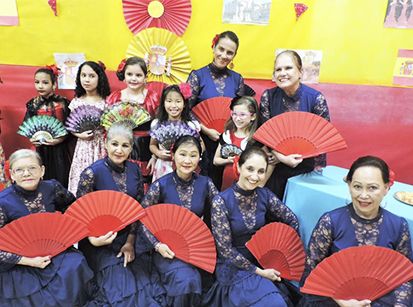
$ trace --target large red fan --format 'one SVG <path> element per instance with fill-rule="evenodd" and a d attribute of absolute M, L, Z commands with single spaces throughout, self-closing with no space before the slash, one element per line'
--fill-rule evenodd
<path fill-rule="evenodd" d="M 141 221 L 155 236 L 159 241 L 168 245 L 171 250 L 175 253 L 176 257 L 188 263 L 190 263 L 206 271 L 213 273 L 216 263 L 216 252 L 214 239 L 210 231 L 204 222 L 196 215 L 186 208 L 171 204 L 158 204 L 145 209 L 147 214 Z"/>
<path fill-rule="evenodd" d="M 121 192 L 104 190 L 102 191 L 96 191 L 85 195 L 78 199 L 69 207 L 65 213 L 76 219 L 86 225 L 89 231 L 88 236 L 94 236 L 96 237 L 104 235 L 110 231 L 116 232 L 141 218 L 145 215 L 145 211 L 141 205 L 133 198 Z"/>
<path fill-rule="evenodd" d="M 305 251 L 301 239 L 293 228 L 283 223 L 274 222 L 267 225 L 258 230 L 254 236 L 245 245 L 258 261 L 264 268 L 271 268 L 275 269 L 281 273 L 281 277 L 286 279 L 299 281 L 304 270 L 305 256 Z"/>
<path fill-rule="evenodd" d="M 413 279 L 413 263 L 407 258 L 398 252 L 388 248 L 373 246 L 361 246 L 357 247 L 351 247 L 336 253 L 320 262 L 307 278 L 301 292 L 317 295 L 346 300 L 352 299 L 361 300 L 368 299 L 372 301 L 388 293 L 402 284 Z"/>
<path fill-rule="evenodd" d="M 255 133 L 253 137 L 258 141 L 267 146 L 285 155 L 296 154 L 300 154 L 305 158 L 317 156 L 321 154 L 347 148 L 346 142 L 335 127 L 328 121 L 317 115 L 307 112 L 287 112 L 272 118 L 263 124 Z"/>
<path fill-rule="evenodd" d="M 201 102 L 194 107 L 192 111 L 201 122 L 204 125 L 209 128 L 212 128 L 216 130 L 220 133 L 224 133 L 224 126 L 226 122 L 230 116 L 230 110 L 231 98 L 227 97 L 216 97 L 208 99 Z"/>
<path fill-rule="evenodd" d="M 128 26 L 133 33 L 136 34 L 142 30 L 153 27 L 162 28 L 173 32 L 179 36 L 182 36 L 188 25 L 192 12 L 190 0 L 123 0 L 123 9 L 125 20 Z"/>
<path fill-rule="evenodd" d="M 0 249 L 9 252 L 28 257 L 49 256 L 55 256 L 82 239 L 87 236 L 88 232 L 87 228 L 81 223 L 66 215 L 56 212 L 54 213 L 41 213 L 31 214 L 18 219 L 8 224 L 0 229 Z"/>

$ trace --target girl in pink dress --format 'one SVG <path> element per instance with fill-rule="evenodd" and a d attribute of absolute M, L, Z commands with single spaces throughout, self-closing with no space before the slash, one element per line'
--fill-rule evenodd
<path fill-rule="evenodd" d="M 105 107 L 105 99 L 110 93 L 109 83 L 102 64 L 91 61 L 87 61 L 80 65 L 76 79 L 75 97 L 69 105 L 70 110 L 72 111 L 81 106 L 95 106 L 103 111 Z M 105 157 L 104 140 L 104 134 L 103 129 L 97 129 L 93 131 L 89 130 L 79 133 L 72 133 L 77 137 L 77 141 L 69 176 L 69 191 L 76 195 L 80 175 L 82 171 L 96 161 Z"/>

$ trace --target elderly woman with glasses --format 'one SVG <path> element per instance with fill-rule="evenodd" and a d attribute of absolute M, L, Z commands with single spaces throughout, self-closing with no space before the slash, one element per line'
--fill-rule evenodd
<path fill-rule="evenodd" d="M 85 304 L 87 285 L 93 274 L 82 254 L 73 248 L 71 248 L 52 258 L 48 257 L 26 257 L 0 250 L 0 306 L 72 306 Z M 76 198 L 69 192 L 56 180 L 42 180 L 45 170 L 41 160 L 39 154 L 31 150 L 22 149 L 13 153 L 10 157 L 11 176 L 13 181 L 11 186 L 0 193 L 0 228 L 19 218 L 33 213 L 44 212 L 64 211 Z"/>

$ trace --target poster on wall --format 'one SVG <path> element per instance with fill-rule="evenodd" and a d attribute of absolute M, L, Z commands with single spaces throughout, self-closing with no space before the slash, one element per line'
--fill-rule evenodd
<path fill-rule="evenodd" d="M 413 28 L 413 0 L 388 0 L 384 23 L 384 26 L 390 28 Z"/>
<path fill-rule="evenodd" d="M 313 50 L 291 49 L 297 52 L 300 56 L 302 60 L 302 68 L 303 72 L 301 82 L 306 83 L 318 83 L 319 79 L 320 69 L 322 57 L 322 50 Z M 287 49 L 276 49 L 275 56 L 279 55 L 278 54 Z"/>
<path fill-rule="evenodd" d="M 76 77 L 78 68 L 86 59 L 84 53 L 54 53 L 55 62 L 60 71 L 58 77 L 58 89 L 75 89 L 76 85 Z"/>
<path fill-rule="evenodd" d="M 4 25 L 9 26 L 14 26 L 19 24 L 19 20 L 18 15 L 16 0 L 1 0 L 0 3 L 0 26 Z"/>
<path fill-rule="evenodd" d="M 223 23 L 238 24 L 246 24 L 263 25 L 267 25 L 269 21 L 271 5 L 272 0 L 224 0 L 223 3 L 223 18 L 222 16 Z"/>
<path fill-rule="evenodd" d="M 413 86 L 413 50 L 399 49 L 398 54 L 394 68 L 393 77 L 393 84 L 398 85 L 409 86 Z"/>

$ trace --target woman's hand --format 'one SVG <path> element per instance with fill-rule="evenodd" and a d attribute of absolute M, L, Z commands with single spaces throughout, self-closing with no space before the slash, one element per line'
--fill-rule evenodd
<path fill-rule="evenodd" d="M 284 154 L 274 151 L 273 152 L 278 160 L 282 163 L 292 168 L 294 168 L 300 164 L 303 160 L 302 155 L 298 154 L 282 155 Z"/>
<path fill-rule="evenodd" d="M 152 155 L 152 156 L 147 165 L 147 170 L 148 170 L 150 175 L 153 175 L 155 164 L 157 159 L 155 155 Z"/>
<path fill-rule="evenodd" d="M 127 242 L 121 247 L 120 251 L 117 256 L 118 258 L 122 256 L 123 254 L 124 258 L 124 267 L 126 267 L 128 263 L 132 262 L 135 258 L 135 256 L 134 247 L 132 243 Z"/>
<path fill-rule="evenodd" d="M 92 245 L 96 247 L 103 246 L 111 244 L 116 237 L 117 236 L 117 232 L 115 232 L 109 231 L 108 233 L 102 236 L 98 237 L 94 237 L 92 236 L 88 237 L 89 241 Z"/>
<path fill-rule="evenodd" d="M 371 305 L 371 301 L 369 300 L 364 300 L 360 301 L 353 299 L 349 300 L 335 300 L 336 303 L 341 307 L 370 307 Z"/>
<path fill-rule="evenodd" d="M 170 161 L 171 159 L 171 152 L 168 150 L 167 150 L 161 146 L 158 147 L 160 147 L 157 152 L 156 155 L 158 158 L 166 161 Z"/>
<path fill-rule="evenodd" d="M 258 275 L 264 278 L 266 278 L 272 281 L 281 281 L 280 272 L 279 272 L 274 269 L 263 269 L 257 268 L 255 272 Z"/>
<path fill-rule="evenodd" d="M 49 146 L 53 146 L 61 143 L 66 138 L 62 137 L 59 137 L 61 138 L 52 139 L 51 141 L 47 141 L 43 143 L 44 145 Z"/>
<path fill-rule="evenodd" d="M 43 145 L 43 143 L 37 140 L 31 139 L 30 138 L 30 142 L 36 147 L 40 147 L 39 146 Z"/>
<path fill-rule="evenodd" d="M 220 136 L 220 134 L 217 130 L 210 128 L 206 128 L 205 126 L 204 132 L 208 137 L 209 138 L 214 141 L 218 141 Z"/>
<path fill-rule="evenodd" d="M 93 130 L 89 130 L 85 131 L 81 133 L 74 133 L 72 134 L 79 138 L 83 140 L 87 140 L 88 141 L 93 139 L 94 134 Z"/>
<path fill-rule="evenodd" d="M 162 257 L 169 259 L 173 259 L 175 256 L 174 252 L 165 244 L 159 242 L 159 243 L 156 244 L 155 249 L 158 253 L 162 255 Z"/>
<path fill-rule="evenodd" d="M 20 265 L 30 266 L 33 267 L 43 269 L 48 265 L 49 265 L 51 261 L 51 257 L 50 256 L 46 256 L 44 257 L 32 257 L 34 258 L 26 257 L 22 257 L 18 263 Z"/>

